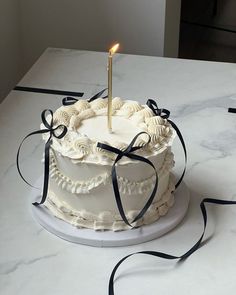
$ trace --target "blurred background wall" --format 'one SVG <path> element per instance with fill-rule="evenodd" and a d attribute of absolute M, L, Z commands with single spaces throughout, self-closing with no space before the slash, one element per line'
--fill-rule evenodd
<path fill-rule="evenodd" d="M 236 0 L 200 0 L 196 1 L 192 0 L 182 0 L 181 17 L 180 42 L 179 51 L 179 57 L 186 58 L 225 62 L 236 62 Z"/>
<path fill-rule="evenodd" d="M 23 61 L 26 69 L 30 66 L 37 56 L 41 54 L 46 47 L 58 47 L 93 50 L 98 51 L 107 51 L 111 44 L 118 40 L 122 45 L 119 51 L 124 53 L 165 56 L 165 38 L 167 43 L 170 38 L 175 46 L 173 49 L 166 45 L 166 51 L 173 56 L 178 56 L 178 45 L 180 13 L 180 0 L 120 0 L 116 1 L 112 0 L 40 0 L 21 0 L 22 32 L 21 36 L 23 45 Z M 166 15 L 166 8 L 172 9 L 172 17 L 167 20 Z M 173 24 L 170 28 L 168 34 L 165 35 L 166 21 Z M 167 2 L 177 3 L 174 8 L 167 7 Z M 171 29 L 175 32 L 170 35 Z"/>
<path fill-rule="evenodd" d="M 124 53 L 178 57 L 179 32 L 181 0 L 92 0 L 0 0 L 0 7 L 1 25 L 0 37 L 4 39 L 4 44 L 0 44 L 0 101 L 32 65 L 47 47 L 57 47 L 101 51 L 107 51 L 111 44 L 118 40 L 121 44 L 121 48 L 120 52 Z"/>
<path fill-rule="evenodd" d="M 229 62 L 236 62 L 236 0 L 122 0 L 0 0 L 0 102 L 17 83 L 47 47 L 57 47 L 101 51 L 107 51 L 113 42 L 118 41 L 122 44 L 120 52 L 126 53 L 185 58 Z M 216 28 L 226 29 L 221 30 Z"/>
<path fill-rule="evenodd" d="M 0 0 L 0 100 L 6 96 L 10 89 L 12 89 L 21 76 L 20 65 L 20 34 L 19 25 L 20 21 L 19 16 L 19 4 L 18 0 Z"/>

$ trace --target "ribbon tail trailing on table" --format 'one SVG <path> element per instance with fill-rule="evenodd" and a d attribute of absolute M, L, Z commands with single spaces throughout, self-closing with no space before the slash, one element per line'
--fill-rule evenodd
<path fill-rule="evenodd" d="M 187 251 L 183 254 L 179 256 L 172 255 L 167 253 L 155 251 L 141 251 L 132 253 L 122 258 L 114 267 L 110 276 L 108 288 L 108 294 L 110 295 L 114 295 L 114 280 L 116 272 L 121 264 L 127 259 L 130 257 L 138 254 L 149 255 L 159 258 L 161 258 L 169 260 L 177 260 L 181 261 L 187 258 L 191 255 L 197 250 L 198 250 L 202 242 L 205 232 L 207 224 L 207 212 L 205 204 L 226 205 L 236 205 L 236 201 L 225 200 L 221 199 L 208 198 L 204 198 L 200 203 L 200 207 L 203 219 L 203 229 L 202 233 L 200 237 L 194 245 Z M 162 116 L 168 116 L 165 118 L 168 118 L 170 114 L 168 110 L 162 109 L 160 112 L 165 114 Z M 186 154 L 186 150 L 184 142 L 181 138 L 183 139 L 182 134 L 180 138 L 180 139 L 184 149 L 185 153 L 185 160 L 187 160 Z M 232 113 L 236 113 L 236 108 L 230 108 L 229 107 L 228 112 Z M 177 183 L 179 185 L 183 178 L 184 172 L 185 174 L 185 168 L 184 171 L 180 179 Z M 154 106 L 158 107 L 157 106 L 154 100 Z M 151 100 L 151 103 L 153 107 L 153 100 Z M 178 135 L 179 136 L 178 132 L 176 131 Z M 157 112 L 159 112 L 158 110 L 157 108 Z"/>
<path fill-rule="evenodd" d="M 41 200 L 38 204 L 38 202 L 35 202 L 32 204 L 37 206 L 40 205 L 44 203 L 47 197 L 49 180 L 49 174 L 50 152 L 50 147 L 52 142 L 52 138 L 53 136 L 59 139 L 63 138 L 67 132 L 67 127 L 63 125 L 58 125 L 57 127 L 53 128 L 53 114 L 52 110 L 47 109 L 43 111 L 41 115 L 42 121 L 46 129 L 43 129 L 32 132 L 25 137 L 22 141 L 18 149 L 17 154 L 16 160 L 17 164 L 17 168 L 20 175 L 24 182 L 25 182 L 32 187 L 34 187 L 24 178 L 20 168 L 19 159 L 20 152 L 23 142 L 29 137 L 33 135 L 49 133 L 49 137 L 45 144 L 44 153 L 44 175 L 43 190 Z M 49 123 L 46 118 L 46 114 L 48 111 L 51 116 L 51 122 Z"/>
<path fill-rule="evenodd" d="M 152 203 L 154 198 L 155 197 L 158 186 L 158 177 L 157 172 L 155 167 L 151 161 L 141 156 L 134 154 L 133 152 L 141 148 L 143 148 L 143 146 L 134 146 L 135 143 L 137 139 L 140 135 L 145 134 L 148 136 L 148 142 L 144 145 L 147 145 L 150 141 L 150 136 L 145 132 L 139 132 L 133 139 L 127 148 L 123 151 L 103 143 L 98 143 L 97 146 L 98 147 L 113 153 L 117 154 L 117 156 L 112 166 L 112 181 L 114 194 L 118 210 L 124 222 L 131 227 L 133 227 L 132 224 L 133 223 L 137 221 L 144 216 L 144 215 Z M 130 222 L 128 220 L 125 214 L 123 206 L 121 199 L 118 185 L 116 169 L 116 165 L 124 156 L 134 160 L 136 160 L 147 163 L 149 165 L 154 169 L 155 175 L 155 184 L 152 192 L 150 196 L 144 206 L 135 218 Z"/>
<path fill-rule="evenodd" d="M 132 253 L 122 258 L 116 265 L 113 269 L 113 270 L 110 276 L 108 290 L 108 294 L 110 295 L 114 295 L 114 278 L 117 270 L 122 263 L 123 262 L 130 257 L 134 255 L 141 254 L 150 255 L 156 257 L 165 259 L 170 260 L 183 260 L 187 258 L 191 255 L 198 249 L 201 244 L 202 240 L 204 236 L 207 224 L 207 213 L 205 205 L 207 203 L 211 204 L 224 205 L 235 205 L 236 201 L 223 200 L 210 198 L 206 198 L 201 201 L 200 206 L 204 222 L 204 225 L 203 232 L 199 239 L 188 251 L 183 254 L 179 256 L 177 256 L 169 254 L 163 252 L 153 251 L 143 251 Z"/>

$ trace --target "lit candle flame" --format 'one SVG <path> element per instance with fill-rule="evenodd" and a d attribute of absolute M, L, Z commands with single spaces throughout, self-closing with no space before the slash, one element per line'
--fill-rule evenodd
<path fill-rule="evenodd" d="M 117 51 L 119 47 L 119 43 L 115 44 L 109 51 L 109 54 L 112 55 Z"/>
<path fill-rule="evenodd" d="M 109 50 L 108 63 L 108 129 L 111 134 L 112 131 L 112 61 L 114 53 L 116 52 L 119 46 L 119 43 L 117 43 Z"/>

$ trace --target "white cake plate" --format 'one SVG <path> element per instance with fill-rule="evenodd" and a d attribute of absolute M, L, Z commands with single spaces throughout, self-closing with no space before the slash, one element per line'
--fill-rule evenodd
<path fill-rule="evenodd" d="M 32 206 L 32 212 L 35 219 L 48 231 L 65 240 L 76 243 L 98 247 L 108 247 L 127 246 L 146 242 L 158 238 L 171 230 L 179 224 L 186 214 L 188 207 L 190 198 L 190 194 L 188 189 L 184 182 L 183 182 L 174 194 L 175 194 L 175 202 L 173 207 L 169 209 L 168 213 L 152 224 L 135 229 L 117 232 L 109 231 L 96 231 L 89 229 L 79 229 L 53 216 L 49 210 L 43 206 Z M 30 198 L 31 202 L 39 201 L 39 196 L 37 196 L 37 192 L 33 188 Z"/>

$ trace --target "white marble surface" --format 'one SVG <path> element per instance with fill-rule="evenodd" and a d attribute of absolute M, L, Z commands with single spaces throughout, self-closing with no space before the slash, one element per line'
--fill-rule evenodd
<path fill-rule="evenodd" d="M 16 171 L 15 157 L 18 146 L 22 138 L 32 130 L 38 129 L 41 110 L 49 107 L 54 109 L 60 105 L 62 97 L 58 96 L 27 93 L 12 91 L 0 106 L 0 201 L 0 294 L 8 295 L 67 294 L 107 294 L 108 281 L 111 270 L 120 258 L 135 251 L 146 250 L 156 250 L 178 255 L 182 254 L 192 246 L 201 233 L 203 224 L 199 207 L 199 203 L 203 196 L 236 199 L 236 115 L 227 113 L 227 107 L 236 107 L 236 64 L 217 63 L 127 55 L 117 55 L 114 64 L 114 94 L 143 102 L 148 98 L 159 98 L 159 106 L 170 109 L 173 119 L 183 132 L 188 150 L 189 160 L 185 181 L 192 192 L 190 206 L 187 216 L 177 228 L 159 239 L 139 245 L 119 248 L 97 248 L 69 243 L 48 233 L 31 218 L 29 195 L 30 188 L 23 183 Z M 236 232 L 236 206 L 217 208 L 209 205 L 209 224 L 206 237 L 211 237 L 205 245 L 183 263 L 177 263 L 145 256 L 134 256 L 127 261 L 120 267 L 115 285 L 116 294 L 186 294 L 190 295 L 221 294 L 235 294 Z M 48 49 L 21 82 L 20 85 L 50 88 L 83 91 L 89 96 L 106 86 L 106 54 L 91 52 L 55 49 Z M 35 136 L 28 141 L 22 154 L 22 168 L 26 176 L 34 182 L 42 172 L 41 158 L 43 148 L 40 137 Z M 183 166 L 183 155 L 179 144 L 176 140 L 174 147 L 176 157 L 176 172 Z"/>

